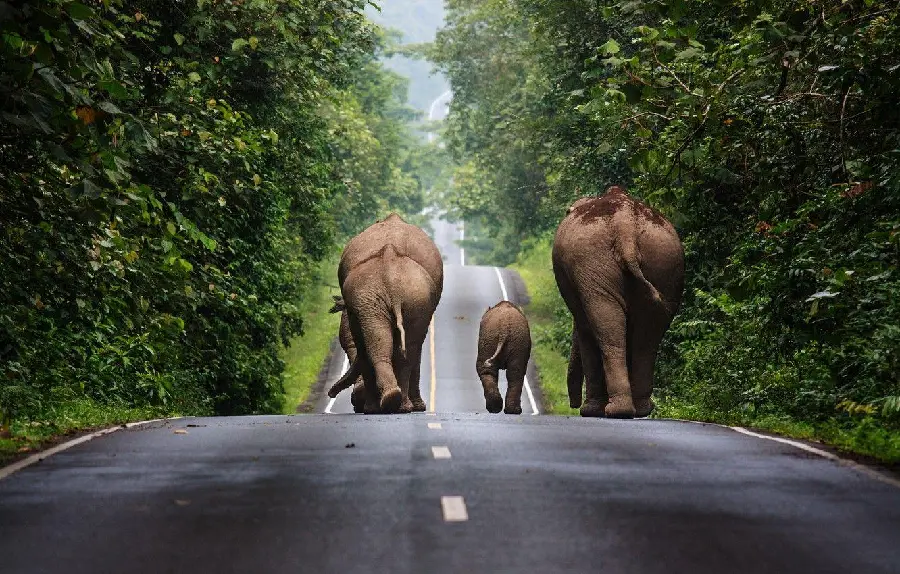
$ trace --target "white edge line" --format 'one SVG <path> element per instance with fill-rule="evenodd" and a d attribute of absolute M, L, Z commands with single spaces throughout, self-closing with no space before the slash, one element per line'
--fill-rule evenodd
<path fill-rule="evenodd" d="M 325 414 L 333 414 L 332 409 L 338 397 L 335 397 L 330 399 L 324 411 Z M 341 373 L 341 377 L 346 373 L 349 368 L 349 359 L 345 354 Z"/>
<path fill-rule="evenodd" d="M 524 386 L 532 411 L 531 415 L 538 415 L 539 411 L 527 376 L 524 377 Z M 495 272 L 498 279 L 503 299 L 503 300 L 509 301 L 508 293 L 500 270 L 498 267 L 494 267 Z"/>
<path fill-rule="evenodd" d="M 38 452 L 15 463 L 9 465 L 0 469 L 0 480 L 4 479 L 21 470 L 37 463 L 53 455 L 96 438 L 115 432 L 123 428 L 129 429 L 138 426 L 157 422 L 181 419 L 182 417 L 170 417 L 172 418 L 155 419 L 128 423 L 100 430 L 63 443 L 43 451 Z"/>
<path fill-rule="evenodd" d="M 839 456 L 821 449 L 816 448 L 798 441 L 780 437 L 769 436 L 751 431 L 743 427 L 732 426 L 703 421 L 696 421 L 684 419 L 663 419 L 702 425 L 710 425 L 728 429 L 752 437 L 775 442 L 791 446 L 857 471 L 875 480 L 895 487 L 900 488 L 900 479 L 884 474 L 867 466 Z"/>
<path fill-rule="evenodd" d="M 465 251 L 464 247 L 460 247 L 460 254 L 461 266 L 465 266 Z M 464 221 L 462 221 L 460 229 L 460 241 L 464 241 L 465 237 L 465 230 Z"/>

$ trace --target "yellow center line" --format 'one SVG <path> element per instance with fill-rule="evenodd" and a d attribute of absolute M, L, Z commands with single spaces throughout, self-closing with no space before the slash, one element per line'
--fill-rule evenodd
<path fill-rule="evenodd" d="M 430 361 L 431 373 L 430 394 L 429 409 L 433 414 L 435 411 L 436 389 L 436 373 L 435 350 L 435 334 L 434 317 L 432 317 L 430 328 Z"/>

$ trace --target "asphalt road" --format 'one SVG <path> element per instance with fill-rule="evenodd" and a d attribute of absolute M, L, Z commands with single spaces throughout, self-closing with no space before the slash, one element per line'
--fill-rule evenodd
<path fill-rule="evenodd" d="M 294 572 L 477 573 L 517 572 L 690 573 L 900 573 L 900 488 L 855 469 L 790 446 L 716 426 L 664 420 L 615 421 L 568 417 L 486 414 L 474 369 L 475 337 L 483 308 L 504 296 L 496 270 L 447 262 L 443 300 L 435 319 L 434 378 L 430 353 L 423 360 L 423 387 L 427 404 L 439 412 L 380 416 L 324 414 L 290 416 L 183 419 L 122 429 L 70 448 L 0 480 L 0 573 L 153 573 Z M 501 273 L 508 297 L 516 297 L 514 275 Z"/>

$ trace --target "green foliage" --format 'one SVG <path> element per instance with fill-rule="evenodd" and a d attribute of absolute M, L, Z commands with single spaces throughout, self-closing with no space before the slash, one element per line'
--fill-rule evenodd
<path fill-rule="evenodd" d="M 852 429 L 872 421 L 898 432 L 895 397 L 900 395 L 900 274 L 900 112 L 895 103 L 900 84 L 900 5 L 863 0 L 643 1 L 560 2 L 556 0 L 526 0 L 514 4 L 490 0 L 455 0 L 448 4 L 448 27 L 439 35 L 434 58 L 447 72 L 456 92 L 448 142 L 461 170 L 469 170 L 445 199 L 468 218 L 486 214 L 495 221 L 494 238 L 509 232 L 531 237 L 553 228 L 575 197 L 599 193 L 612 183 L 629 185 L 631 192 L 660 208 L 677 226 L 687 249 L 687 283 L 684 305 L 664 344 L 657 379 L 660 396 L 709 417 L 788 417 L 818 425 L 840 424 Z M 838 408 L 848 404 L 864 405 L 863 411 Z"/>
<path fill-rule="evenodd" d="M 315 291 L 315 270 L 342 236 L 355 232 L 389 207 L 416 212 L 422 206 L 423 189 L 405 168 L 416 141 L 405 131 L 404 84 L 376 64 L 383 36 L 362 16 L 364 1 L 257 0 L 98 2 L 51 0 L 0 4 L 0 292 L 0 422 L 50 416 L 62 397 L 104 404 L 159 408 L 169 412 L 237 414 L 280 411 L 282 398 L 282 347 L 302 332 L 305 302 Z"/>
<path fill-rule="evenodd" d="M 519 273 L 526 285 L 530 299 L 525 309 L 533 339 L 532 355 L 539 369 L 541 390 L 545 410 L 555 414 L 578 414 L 577 410 L 570 409 L 566 378 L 571 336 L 571 319 L 566 316 L 568 312 L 556 286 L 551 264 L 552 235 L 545 235 L 528 242 L 512 266 Z"/>
<path fill-rule="evenodd" d="M 341 314 L 327 312 L 333 303 L 332 296 L 341 294 L 336 279 L 339 256 L 336 254 L 323 261 L 319 268 L 314 287 L 310 292 L 301 309 L 304 319 L 304 331 L 302 336 L 294 338 L 284 350 L 283 357 L 285 361 L 283 414 L 293 414 L 308 397 L 310 391 L 315 384 L 323 363 L 323 359 L 328 360 L 332 343 L 339 329 Z"/>

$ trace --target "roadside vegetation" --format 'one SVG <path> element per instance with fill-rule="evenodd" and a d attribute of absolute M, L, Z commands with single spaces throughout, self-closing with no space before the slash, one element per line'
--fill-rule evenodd
<path fill-rule="evenodd" d="M 323 3 L 304 0 L 200 0 L 195 2 L 35 0 L 0 4 L 0 393 L 0 452 L 27 450 L 46 437 L 74 429 L 166 415 L 274 413 L 293 409 L 306 391 L 310 358 L 299 356 L 337 332 L 334 318 L 320 313 L 330 277 L 323 283 L 323 266 L 345 239 L 390 210 L 413 215 L 423 210 L 425 185 L 414 175 L 428 155 L 407 125 L 418 114 L 406 104 L 406 80 L 382 67 L 378 58 L 390 46 L 386 35 L 363 16 L 365 2 L 350 0 Z"/>
<path fill-rule="evenodd" d="M 332 342 L 338 334 L 341 314 L 327 312 L 333 305 L 333 296 L 341 294 L 336 279 L 339 256 L 337 254 L 323 261 L 316 276 L 315 285 L 301 309 L 301 313 L 304 319 L 304 335 L 294 337 L 284 349 L 283 359 L 285 363 L 284 378 L 284 399 L 282 403 L 282 414 L 292 414 L 297 412 L 297 407 L 303 403 L 316 383 L 324 362 L 328 359 Z"/>
<path fill-rule="evenodd" d="M 664 342 L 657 371 L 658 415 L 748 425 L 824 441 L 888 461 L 900 461 L 900 107 L 900 3 L 864 0 L 638 1 L 448 0 L 447 25 L 439 34 L 430 55 L 452 81 L 454 101 L 444 136 L 456 164 L 452 185 L 441 199 L 471 229 L 480 229 L 478 259 L 492 264 L 517 264 L 530 287 L 539 330 L 536 357 L 553 397 L 558 364 L 541 365 L 550 349 L 567 356 L 569 318 L 542 296 L 550 271 L 547 239 L 574 198 L 602 193 L 609 184 L 621 184 L 662 211 L 677 227 L 687 250 L 687 283 L 683 306 Z"/>

